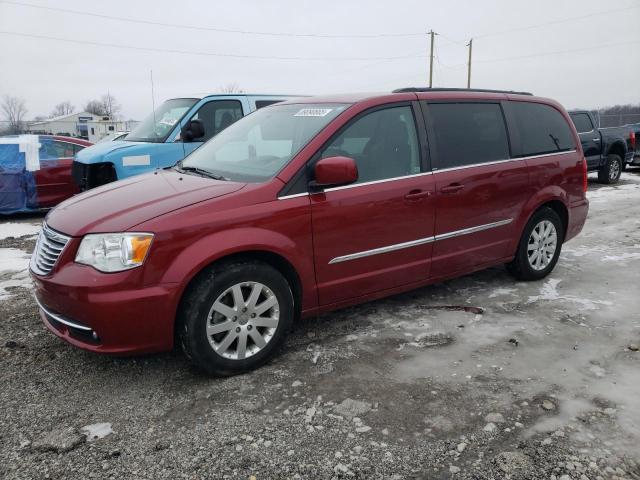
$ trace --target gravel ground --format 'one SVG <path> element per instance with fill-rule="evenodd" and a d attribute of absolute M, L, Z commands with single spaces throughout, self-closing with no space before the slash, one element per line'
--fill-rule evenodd
<path fill-rule="evenodd" d="M 640 170 L 629 170 L 615 187 L 590 184 L 591 211 L 583 234 L 566 245 L 553 275 L 541 282 L 517 283 L 501 267 L 299 323 L 280 356 L 259 371 L 228 379 L 208 378 L 191 368 L 179 352 L 143 357 L 118 359 L 85 353 L 59 341 L 41 325 L 29 287 L 25 266 L 35 241 L 28 225 L 39 225 L 42 216 L 11 217 L 0 222 L 0 297 L 0 478 L 10 479 L 163 478 L 326 479 L 336 478 L 409 479 L 640 479 L 640 351 L 640 319 L 638 295 L 640 280 Z M 15 226 L 7 223 L 20 223 L 19 238 L 8 238 Z"/>

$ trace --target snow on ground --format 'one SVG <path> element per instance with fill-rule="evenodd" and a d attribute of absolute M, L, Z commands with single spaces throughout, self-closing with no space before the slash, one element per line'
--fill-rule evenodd
<path fill-rule="evenodd" d="M 0 248 L 0 274 L 7 272 L 19 271 L 26 271 L 29 264 L 30 255 L 23 250 L 14 248 Z"/>
<path fill-rule="evenodd" d="M 28 268 L 30 257 L 30 253 L 20 248 L 15 248 L 16 240 L 19 242 L 23 240 L 33 240 L 41 229 L 41 219 L 37 218 L 32 220 L 16 222 L 14 221 L 0 222 L 0 242 L 8 246 L 0 247 L 0 301 L 10 297 L 12 289 L 19 287 L 30 289 L 31 283 L 28 272 Z M 21 246 L 18 242 L 17 246 Z"/>
<path fill-rule="evenodd" d="M 18 223 L 11 222 L 7 223 L 0 223 L 0 240 L 6 238 L 13 237 L 32 236 L 38 234 L 41 228 L 40 225 L 35 225 L 28 223 Z"/>

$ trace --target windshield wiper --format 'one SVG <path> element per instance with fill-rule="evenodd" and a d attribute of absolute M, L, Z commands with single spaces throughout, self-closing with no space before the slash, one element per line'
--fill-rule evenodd
<path fill-rule="evenodd" d="M 186 172 L 192 172 L 217 180 L 224 181 L 228 181 L 229 179 L 223 176 L 214 173 L 208 170 L 196 167 L 190 166 L 184 166 L 181 161 L 177 164 L 176 168 L 181 171 Z"/>

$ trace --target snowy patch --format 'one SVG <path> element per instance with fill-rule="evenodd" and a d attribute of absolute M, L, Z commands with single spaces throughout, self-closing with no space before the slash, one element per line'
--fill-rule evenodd
<path fill-rule="evenodd" d="M 82 427 L 80 430 L 81 433 L 86 436 L 87 442 L 91 442 L 105 437 L 114 432 L 111 427 L 111 423 L 97 423 Z"/>
<path fill-rule="evenodd" d="M 10 288 L 23 287 L 21 288 L 31 289 L 32 285 L 31 280 L 27 271 L 23 271 L 12 274 L 9 278 L 4 280 L 0 280 L 0 301 L 4 300 L 10 297 L 12 295 L 9 291 Z"/>
<path fill-rule="evenodd" d="M 640 253 L 636 252 L 631 253 L 623 253 L 619 255 L 610 255 L 602 257 L 601 261 L 606 262 L 626 263 L 627 259 L 628 260 L 640 259 Z"/>
<path fill-rule="evenodd" d="M 11 237 L 19 237 L 38 234 L 41 228 L 41 225 L 34 225 L 26 223 L 0 223 L 0 239 L 3 239 Z"/>
<path fill-rule="evenodd" d="M 489 298 L 495 298 L 499 296 L 503 296 L 507 295 L 512 296 L 517 296 L 513 293 L 517 291 L 517 289 L 511 288 L 498 288 L 493 290 L 493 291 L 489 296 Z"/>
<path fill-rule="evenodd" d="M 557 291 L 558 284 L 562 281 L 559 279 L 549 279 L 543 286 L 540 291 L 540 295 L 534 296 L 530 296 L 526 303 L 529 304 L 542 300 L 551 301 L 563 300 L 579 304 L 583 310 L 595 310 L 601 305 L 610 306 L 614 304 L 609 301 L 591 299 L 579 297 L 572 295 L 562 295 Z"/>
<path fill-rule="evenodd" d="M 22 250 L 14 248 L 0 248 L 0 273 L 11 271 L 27 271 L 30 259 L 30 255 Z"/>
<path fill-rule="evenodd" d="M 557 286 L 561 281 L 561 279 L 549 279 L 543 286 L 540 291 L 540 295 L 536 296 L 530 296 L 527 303 L 533 303 L 540 300 L 557 300 L 561 298 L 561 297 L 557 290 Z"/>

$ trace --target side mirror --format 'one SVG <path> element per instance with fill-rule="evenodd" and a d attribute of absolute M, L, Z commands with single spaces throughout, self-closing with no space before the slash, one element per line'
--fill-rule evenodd
<path fill-rule="evenodd" d="M 338 156 L 320 159 L 315 165 L 314 170 L 315 179 L 311 184 L 312 189 L 317 189 L 326 188 L 350 184 L 358 180 L 358 170 L 355 160 L 351 158 L 342 156 Z"/>
<path fill-rule="evenodd" d="M 184 142 L 190 142 L 201 138 L 205 136 L 205 132 L 203 124 L 200 120 L 189 120 L 184 126 L 181 131 L 181 137 Z"/>

